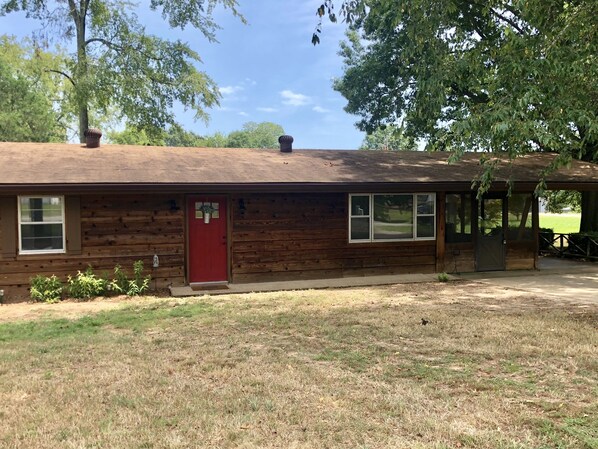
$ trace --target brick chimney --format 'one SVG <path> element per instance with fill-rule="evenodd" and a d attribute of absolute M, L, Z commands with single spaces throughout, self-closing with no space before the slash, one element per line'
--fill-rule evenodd
<path fill-rule="evenodd" d="M 294 140 L 292 136 L 288 135 L 283 135 L 279 137 L 278 141 L 280 145 L 280 152 L 287 153 L 293 152 L 292 151 L 292 144 Z"/>
<path fill-rule="evenodd" d="M 102 134 L 101 130 L 96 128 L 88 128 L 84 133 L 84 135 L 86 139 L 86 146 L 89 148 L 98 148 L 100 145 L 100 141 Z"/>

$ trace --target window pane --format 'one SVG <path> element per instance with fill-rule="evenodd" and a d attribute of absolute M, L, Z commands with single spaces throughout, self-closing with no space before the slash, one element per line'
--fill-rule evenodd
<path fill-rule="evenodd" d="M 447 243 L 472 242 L 472 237 L 471 228 L 472 224 L 471 211 L 471 194 L 447 194 L 446 199 L 446 234 L 445 239 Z"/>
<path fill-rule="evenodd" d="M 363 216 L 361 215 L 369 216 L 370 214 L 369 200 L 369 196 L 351 196 L 351 215 L 354 216 Z"/>
<path fill-rule="evenodd" d="M 370 238 L 369 224 L 370 222 L 368 217 L 361 218 L 351 218 L 351 233 L 350 240 L 369 240 Z"/>
<path fill-rule="evenodd" d="M 374 195 L 374 240 L 413 239 L 413 195 Z"/>
<path fill-rule="evenodd" d="M 480 207 L 480 216 L 478 222 L 478 230 L 480 235 L 485 236 L 503 235 L 503 200 L 501 199 L 485 198 L 481 200 Z"/>
<path fill-rule="evenodd" d="M 63 245 L 62 224 L 23 224 L 21 227 L 22 250 L 30 251 L 35 250 L 63 250 Z"/>
<path fill-rule="evenodd" d="M 435 207 L 434 195 L 431 194 L 427 195 L 417 195 L 417 215 L 431 215 L 435 213 L 434 209 Z"/>
<path fill-rule="evenodd" d="M 435 225 L 434 227 L 435 217 L 433 216 L 425 216 L 417 218 L 417 238 L 433 238 L 435 235 Z"/>
<path fill-rule="evenodd" d="M 508 200 L 508 239 L 512 241 L 516 241 L 533 240 L 532 217 L 532 196 L 529 194 L 513 194 Z"/>
<path fill-rule="evenodd" d="M 40 197 L 36 198 L 30 197 L 20 197 L 21 215 L 21 222 L 24 223 L 47 222 L 62 222 L 62 198 L 58 197 Z"/>

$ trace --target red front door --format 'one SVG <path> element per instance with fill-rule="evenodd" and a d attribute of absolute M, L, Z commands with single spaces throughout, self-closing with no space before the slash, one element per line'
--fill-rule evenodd
<path fill-rule="evenodd" d="M 226 197 L 222 196 L 202 195 L 200 196 L 189 196 L 187 200 L 188 232 L 189 239 L 188 244 L 189 276 L 189 283 L 220 282 L 228 281 L 227 270 L 227 206 Z"/>

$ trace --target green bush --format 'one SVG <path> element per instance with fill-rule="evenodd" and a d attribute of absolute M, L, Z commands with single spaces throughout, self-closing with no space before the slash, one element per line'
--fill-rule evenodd
<path fill-rule="evenodd" d="M 449 280 L 449 275 L 445 272 L 438 274 L 438 281 L 441 282 L 448 282 Z"/>
<path fill-rule="evenodd" d="M 543 234 L 543 236 L 538 235 L 539 243 L 539 250 L 547 250 L 551 247 L 549 243 L 549 241 L 553 241 L 554 237 L 554 230 L 551 228 L 539 228 L 539 234 Z"/>
<path fill-rule="evenodd" d="M 128 283 L 129 281 L 127 275 L 122 271 L 122 267 L 117 264 L 114 269 L 114 277 L 110 283 L 108 287 L 109 291 L 113 292 L 117 294 L 126 294 L 128 287 Z"/>
<path fill-rule="evenodd" d="M 68 276 L 66 288 L 55 275 L 48 277 L 39 275 L 31 278 L 31 299 L 50 303 L 59 301 L 64 291 L 71 297 L 79 299 L 89 299 L 100 296 L 105 296 L 110 293 L 123 294 L 130 296 L 137 296 L 149 291 L 151 275 L 143 276 L 144 266 L 143 261 L 139 260 L 133 263 L 133 279 L 129 279 L 119 264 L 114 267 L 114 277 L 111 281 L 107 281 L 107 276 L 96 276 L 91 265 L 84 272 L 78 271 L 76 276 Z"/>
<path fill-rule="evenodd" d="M 119 294 L 125 294 L 129 296 L 137 296 L 142 294 L 148 290 L 151 279 L 151 275 L 143 276 L 144 265 L 142 261 L 140 260 L 134 262 L 133 267 L 133 279 L 129 280 L 126 274 L 122 271 L 122 267 L 120 265 L 116 265 L 114 269 L 114 274 L 115 278 L 110 282 L 109 288 L 110 290 Z"/>
<path fill-rule="evenodd" d="M 30 279 L 31 285 L 30 292 L 31 298 L 37 301 L 49 303 L 54 303 L 61 300 L 63 289 L 62 281 L 54 275 L 49 277 L 38 275 Z"/>
<path fill-rule="evenodd" d="M 586 232 L 584 233 L 573 233 L 569 235 L 570 243 L 569 248 L 569 252 L 573 254 L 584 256 L 590 256 L 594 257 L 598 256 L 598 245 L 593 242 L 598 242 L 598 232 Z"/>
<path fill-rule="evenodd" d="M 75 277 L 68 276 L 68 292 L 70 296 L 80 299 L 88 299 L 105 295 L 108 289 L 108 281 L 95 275 L 91 266 L 90 266 L 82 273 L 80 270 Z"/>
<path fill-rule="evenodd" d="M 134 278 L 133 280 L 129 281 L 127 295 L 132 296 L 136 296 L 141 294 L 145 292 L 149 289 L 149 285 L 151 280 L 151 275 L 143 276 L 144 265 L 142 261 L 139 260 L 134 262 L 133 266 Z"/>

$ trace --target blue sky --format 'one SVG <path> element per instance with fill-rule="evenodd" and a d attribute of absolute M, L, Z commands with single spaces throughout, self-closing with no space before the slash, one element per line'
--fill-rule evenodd
<path fill-rule="evenodd" d="M 317 20 L 315 12 L 322 0 L 239 0 L 241 12 L 249 22 L 245 25 L 226 10 L 217 10 L 215 17 L 221 28 L 217 33 L 218 43 L 210 43 L 194 29 L 170 30 L 158 13 L 151 13 L 140 3 L 139 19 L 150 33 L 169 38 L 179 38 L 189 43 L 201 56 L 203 63 L 199 68 L 209 74 L 220 87 L 223 97 L 219 108 L 209 110 L 210 122 L 206 125 L 200 121 L 194 121 L 192 112 L 177 109 L 177 119 L 186 128 L 200 134 L 211 134 L 217 131 L 226 133 L 239 128 L 247 121 L 270 121 L 282 125 L 286 133 L 294 135 L 294 148 L 356 149 L 365 136 L 352 125 L 358 118 L 343 111 L 346 100 L 332 89 L 332 78 L 342 75 L 342 62 L 337 53 L 345 29 L 342 24 L 325 23 L 321 44 L 314 47 L 310 42 Z M 40 27 L 39 23 L 14 13 L 0 18 L 0 32 L 21 37 Z"/>

